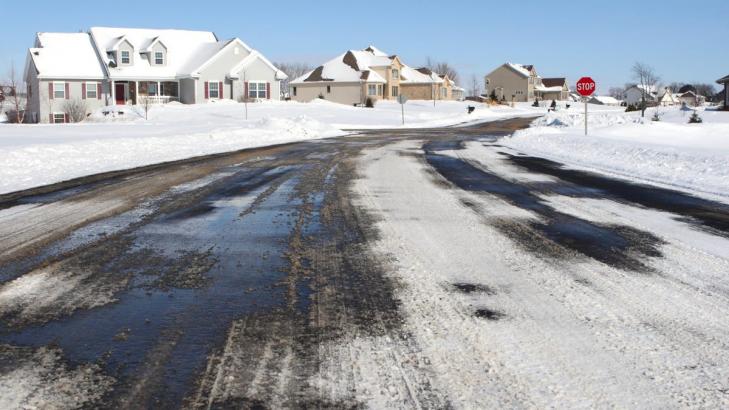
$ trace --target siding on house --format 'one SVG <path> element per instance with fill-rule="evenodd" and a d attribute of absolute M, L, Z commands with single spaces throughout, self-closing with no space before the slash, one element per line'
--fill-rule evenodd
<path fill-rule="evenodd" d="M 485 80 L 487 95 L 491 95 L 493 90 L 500 101 L 503 97 L 507 102 L 511 102 L 513 97 L 513 101 L 518 102 L 525 102 L 529 101 L 529 95 L 531 94 L 533 99 L 533 85 L 529 83 L 528 78 L 521 75 L 504 65 L 498 68 L 486 76 Z"/>
<path fill-rule="evenodd" d="M 77 100 L 85 105 L 87 115 L 88 114 L 106 105 L 106 97 L 109 92 L 108 82 L 95 80 L 42 80 L 35 82 L 38 86 L 33 88 L 33 95 L 31 101 L 31 114 L 37 122 L 44 123 L 50 122 L 50 115 L 54 113 L 65 113 L 67 110 L 67 105 L 72 101 Z M 63 83 L 67 94 L 65 98 L 58 99 L 50 95 L 51 86 L 56 83 Z M 84 98 L 82 92 L 87 84 L 89 85 L 94 84 L 98 93 L 100 84 L 101 91 L 100 98 Z"/>
<path fill-rule="evenodd" d="M 321 95 L 325 100 L 348 105 L 360 104 L 364 103 L 364 88 L 361 83 L 323 82 L 309 83 L 292 85 L 292 98 L 298 101 L 311 101 L 317 99 Z M 296 95 L 294 95 L 293 87 L 296 87 Z M 328 92 L 326 87 L 330 87 Z"/>

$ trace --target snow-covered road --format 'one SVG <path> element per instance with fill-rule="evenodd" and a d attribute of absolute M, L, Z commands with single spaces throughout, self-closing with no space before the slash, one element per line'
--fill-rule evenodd
<path fill-rule="evenodd" d="M 0 202 L 0 408 L 47 407 L 280 408 L 723 408 L 729 405 L 729 204 L 568 168 L 503 147 L 501 137 L 527 125 L 530 119 L 515 119 L 460 128 L 374 131 L 366 135 L 268 148 L 131 171 L 100 180 Z"/>

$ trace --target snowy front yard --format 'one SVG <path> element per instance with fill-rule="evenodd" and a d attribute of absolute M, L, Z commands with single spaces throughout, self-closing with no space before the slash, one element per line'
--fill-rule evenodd
<path fill-rule="evenodd" d="M 650 108 L 642 120 L 639 112 L 625 113 L 622 107 L 590 106 L 589 125 L 589 136 L 584 136 L 584 106 L 576 103 L 571 109 L 549 114 L 534 121 L 531 128 L 516 132 L 513 137 L 502 140 L 503 145 L 526 154 L 548 158 L 568 165 L 597 171 L 633 180 L 684 190 L 704 196 L 725 201 L 729 200 L 729 112 L 699 109 L 698 113 L 704 121 L 700 124 L 687 124 L 692 111 L 684 111 L 677 107 Z M 661 120 L 657 122 L 651 120 L 657 109 Z"/>
<path fill-rule="evenodd" d="M 42 125 L 16 125 L 0 124 L 0 194 L 21 190 L 92 174 L 124 169 L 204 155 L 283 143 L 345 135 L 345 129 L 402 127 L 400 106 L 393 102 L 381 102 L 373 109 L 351 107 L 319 100 L 311 103 L 281 102 L 267 102 L 248 105 L 249 117 L 245 121 L 243 104 L 231 102 L 195 106 L 175 104 L 153 107 L 145 121 L 143 109 L 124 107 L 124 115 L 106 116 L 97 111 L 88 122 L 76 124 Z M 467 102 L 439 102 L 434 106 L 430 101 L 411 101 L 405 107 L 406 127 L 429 127 L 450 125 L 464 122 L 534 114 L 534 109 L 501 107 L 491 108 L 478 104 L 477 110 L 471 116 L 466 113 Z"/>

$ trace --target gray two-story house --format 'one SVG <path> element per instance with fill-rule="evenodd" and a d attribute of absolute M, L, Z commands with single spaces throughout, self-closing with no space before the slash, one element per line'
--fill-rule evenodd
<path fill-rule="evenodd" d="M 199 31 L 95 27 L 84 33 L 38 33 L 33 48 L 29 49 L 25 70 L 25 80 L 28 86 L 28 104 L 27 117 L 30 122 L 53 123 L 70 122 L 68 107 L 71 102 L 79 103 L 88 113 L 103 106 L 118 105 L 162 104 L 174 101 L 189 104 L 195 104 L 228 99 L 239 101 L 245 99 L 250 101 L 280 99 L 280 82 L 287 77 L 259 52 L 253 49 L 237 38 L 220 41 L 213 32 Z"/>

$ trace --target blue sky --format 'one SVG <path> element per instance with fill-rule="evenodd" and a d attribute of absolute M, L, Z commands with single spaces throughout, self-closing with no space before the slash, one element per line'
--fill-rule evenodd
<path fill-rule="evenodd" d="M 581 75 L 592 75 L 601 90 L 630 81 L 630 66 L 636 61 L 642 61 L 654 67 L 664 82 L 711 82 L 729 73 L 729 1 L 623 1 L 484 1 L 430 2 L 401 0 L 356 2 L 350 1 L 186 1 L 126 0 L 118 2 L 76 1 L 64 2 L 37 0 L 32 2 L 16 1 L 3 2 L 3 23 L 0 27 L 0 78 L 4 78 L 13 59 L 22 70 L 27 47 L 32 45 L 34 33 L 40 31 L 79 31 L 94 26 L 122 26 L 213 30 L 220 38 L 239 37 L 275 61 L 302 61 L 319 64 L 349 49 L 362 48 L 372 44 L 388 52 L 400 55 L 408 65 L 421 65 L 427 56 L 452 63 L 464 78 L 476 73 L 480 77 L 505 61 L 535 65 L 542 76 L 567 76 L 572 84 Z"/>

